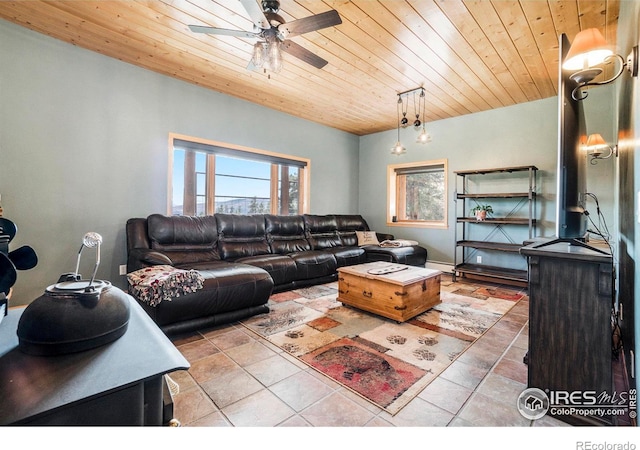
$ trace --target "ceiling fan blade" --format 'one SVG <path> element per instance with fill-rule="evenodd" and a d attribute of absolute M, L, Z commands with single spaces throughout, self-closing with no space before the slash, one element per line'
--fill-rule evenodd
<path fill-rule="evenodd" d="M 264 13 L 262 9 L 255 0 L 239 0 L 247 12 L 254 25 L 258 28 L 263 29 L 270 29 L 271 26 Z"/>
<path fill-rule="evenodd" d="M 342 22 L 341 18 L 336 10 L 331 10 L 326 12 L 304 18 L 298 19 L 281 25 L 277 28 L 285 37 L 293 35 L 293 36 L 341 24 Z"/>
<path fill-rule="evenodd" d="M 211 34 L 232 36 L 236 37 L 245 38 L 254 38 L 259 37 L 258 33 L 240 30 L 235 30 L 218 28 L 206 26 L 189 25 L 189 29 L 193 32 L 198 33 Z"/>
<path fill-rule="evenodd" d="M 282 43 L 281 49 L 285 52 L 315 67 L 319 69 L 323 68 L 328 62 L 322 58 L 313 53 L 301 46 L 292 41 L 287 40 Z"/>

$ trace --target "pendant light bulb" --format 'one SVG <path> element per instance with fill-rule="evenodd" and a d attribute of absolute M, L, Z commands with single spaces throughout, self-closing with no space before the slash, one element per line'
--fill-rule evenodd
<path fill-rule="evenodd" d="M 258 42 L 254 44 L 252 60 L 252 64 L 258 68 L 262 68 L 265 60 L 265 43 L 261 42 Z"/>
<path fill-rule="evenodd" d="M 424 144 L 431 142 L 431 138 L 430 134 L 426 131 L 425 127 L 426 107 L 426 100 L 424 88 L 422 88 L 419 96 L 418 107 L 418 112 L 420 109 L 420 102 L 422 107 L 421 109 L 423 120 L 421 123 L 418 119 L 419 112 L 416 116 L 416 120 L 414 124 L 416 130 L 420 130 L 420 134 L 418 136 L 416 140 L 417 143 Z"/>
<path fill-rule="evenodd" d="M 406 153 L 406 148 L 402 145 L 400 141 L 397 141 L 397 142 L 391 150 L 391 154 L 396 155 L 400 155 Z"/>
<path fill-rule="evenodd" d="M 277 39 L 270 39 L 267 43 L 267 58 L 268 64 L 272 72 L 277 73 L 282 69 L 282 57 L 279 42 Z"/>
<path fill-rule="evenodd" d="M 416 142 L 422 144 L 426 144 L 430 142 L 431 142 L 431 138 L 430 134 L 426 131 L 424 124 L 423 123 L 421 132 L 418 136 Z"/>

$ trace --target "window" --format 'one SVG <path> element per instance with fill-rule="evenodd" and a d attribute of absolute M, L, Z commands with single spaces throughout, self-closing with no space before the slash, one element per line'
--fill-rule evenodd
<path fill-rule="evenodd" d="M 447 164 L 446 160 L 436 160 L 393 165 L 389 165 L 387 174 L 388 198 L 387 221 L 389 225 L 404 226 L 432 227 L 447 228 Z"/>
<path fill-rule="evenodd" d="M 309 160 L 279 154 L 172 135 L 170 141 L 170 171 L 169 215 L 210 215 L 216 213 L 257 214 L 267 213 L 283 215 L 294 215 L 308 212 Z"/>

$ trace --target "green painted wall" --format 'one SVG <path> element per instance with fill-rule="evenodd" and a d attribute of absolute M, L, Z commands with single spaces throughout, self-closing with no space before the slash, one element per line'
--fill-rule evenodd
<path fill-rule="evenodd" d="M 454 246 L 454 170 L 532 164 L 538 167 L 540 234 L 548 236 L 554 233 L 556 144 L 557 140 L 557 99 L 552 98 L 427 124 L 434 141 L 425 146 L 413 143 L 414 135 L 403 137 L 408 153 L 396 158 L 388 152 L 395 139 L 396 130 L 358 137 L 192 85 L 96 54 L 0 20 L 0 59 L 0 82 L 0 192 L 6 217 L 14 220 L 20 229 L 10 248 L 31 244 L 41 259 L 36 269 L 19 273 L 12 304 L 26 303 L 34 299 L 63 272 L 72 271 L 82 236 L 88 231 L 101 232 L 105 241 L 98 278 L 110 280 L 122 288 L 125 281 L 118 273 L 118 265 L 126 263 L 124 226 L 127 219 L 167 210 L 167 137 L 172 132 L 311 158 L 311 213 L 361 213 L 374 229 L 417 241 L 429 249 L 430 261 L 452 263 Z M 449 177 L 449 229 L 443 230 L 387 227 L 385 218 L 386 172 L 387 164 L 447 158 Z M 611 96 L 602 87 L 589 97 L 598 107 L 588 120 L 610 124 Z M 598 198 L 612 199 L 607 183 L 611 166 L 600 164 L 598 170 Z M 81 272 L 91 273 L 93 257 L 88 251 Z M 613 205 L 600 204 L 609 215 Z"/>
<path fill-rule="evenodd" d="M 125 286 L 126 279 L 118 274 L 118 265 L 126 263 L 125 224 L 127 219 L 167 210 L 168 134 L 172 132 L 303 157 L 311 158 L 311 213 L 352 213 L 358 209 L 358 137 L 173 79 L 79 48 L 0 20 L 0 190 L 5 216 L 15 222 L 19 230 L 9 249 L 29 244 L 36 249 L 40 261 L 35 269 L 18 273 L 12 304 L 28 303 L 37 297 L 63 273 L 73 271 L 82 236 L 89 230 L 103 234 L 102 259 L 97 278 L 111 280 L 115 285 Z M 81 272 L 88 276 L 94 267 L 94 254 L 85 250 Z"/>
<path fill-rule="evenodd" d="M 401 130 L 401 140 L 407 148 L 407 153 L 400 156 L 390 155 L 390 149 L 397 139 L 397 130 L 363 136 L 360 141 L 360 172 L 359 209 L 374 229 L 417 241 L 427 248 L 430 262 L 452 264 L 455 238 L 455 209 L 454 194 L 456 187 L 455 171 L 502 167 L 535 165 L 538 169 L 537 236 L 555 236 L 555 213 L 558 124 L 558 110 L 557 97 L 521 104 L 429 123 L 426 127 L 432 136 L 432 142 L 425 145 L 415 143 L 415 132 L 411 128 Z M 448 159 L 448 230 L 390 226 L 386 224 L 385 202 L 379 201 L 387 198 L 386 173 L 389 164 Z M 589 93 L 589 103 L 584 105 L 588 132 L 599 132 L 607 139 L 613 139 L 613 93 L 610 87 L 602 87 Z M 587 169 L 587 190 L 596 194 L 610 228 L 613 224 L 613 161 L 607 160 Z M 526 269 L 526 260 L 520 256 L 498 255 L 494 253 L 483 263 L 514 264 Z M 509 232 L 511 238 L 525 240 L 520 231 Z M 595 203 L 588 202 L 587 207 L 595 214 Z M 522 191 L 521 184 L 517 184 L 517 191 Z"/>
<path fill-rule="evenodd" d="M 414 143 L 414 129 L 401 130 L 401 138 L 407 148 L 407 153 L 398 157 L 390 154 L 389 150 L 396 139 L 396 130 L 362 137 L 360 147 L 360 174 L 368 173 L 368 177 L 361 176 L 360 191 L 360 211 L 369 221 L 371 226 L 404 238 L 416 240 L 428 249 L 430 262 L 453 263 L 455 216 L 454 194 L 456 187 L 455 171 L 499 167 L 530 165 L 538 166 L 538 182 L 539 190 L 549 203 L 555 190 L 555 162 L 557 134 L 557 111 L 556 99 L 548 99 L 429 123 L 427 128 L 432 137 L 432 142 L 426 145 Z M 385 204 L 378 199 L 386 199 L 386 177 L 387 165 L 408 162 L 448 159 L 448 229 L 429 229 L 386 226 Z M 538 209 L 544 220 L 542 228 L 553 230 L 554 215 L 549 207 L 543 207 Z"/>

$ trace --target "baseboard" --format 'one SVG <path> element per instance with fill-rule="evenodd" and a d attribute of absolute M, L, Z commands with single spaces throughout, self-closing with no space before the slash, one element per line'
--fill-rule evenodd
<path fill-rule="evenodd" d="M 453 264 L 449 264 L 440 262 L 431 261 L 427 261 L 425 264 L 425 268 L 435 270 L 439 270 L 445 273 L 452 273 L 454 268 Z"/>

